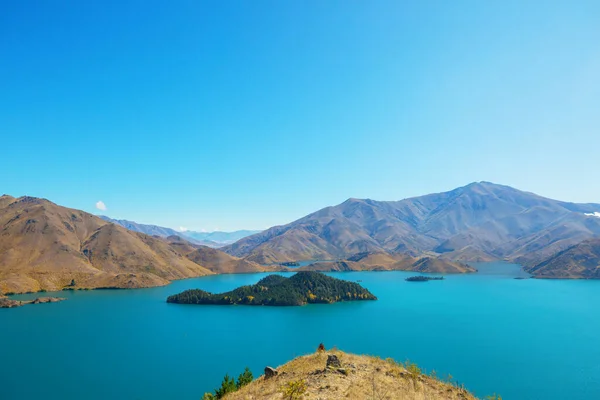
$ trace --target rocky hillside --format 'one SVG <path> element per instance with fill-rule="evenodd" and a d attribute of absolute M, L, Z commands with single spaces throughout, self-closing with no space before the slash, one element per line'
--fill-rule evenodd
<path fill-rule="evenodd" d="M 537 264 L 526 268 L 528 272 L 533 274 L 538 277 L 551 278 L 572 278 L 595 279 L 600 279 L 600 239 L 594 239 L 585 241 L 549 257 Z"/>
<path fill-rule="evenodd" d="M 367 356 L 362 356 L 336 351 L 319 351 L 315 353 L 297 358 L 275 369 L 267 367 L 264 375 L 235 391 L 224 396 L 224 400 L 249 400 L 253 399 L 270 400 L 291 398 L 308 400 L 365 399 L 398 400 L 406 399 L 417 400 L 475 400 L 476 398 L 464 388 L 445 382 L 434 376 L 424 374 L 416 365 L 408 363 L 404 365 L 393 361 Z M 205 399 L 210 399 L 210 395 L 205 395 Z"/>
<path fill-rule="evenodd" d="M 243 239 L 222 249 L 233 255 L 261 263 L 310 260 L 346 259 L 357 253 L 406 253 L 417 257 L 426 252 L 440 255 L 448 260 L 477 261 L 504 259 L 520 260 L 530 256 L 546 257 L 587 239 L 600 236 L 600 220 L 594 213 L 600 211 L 600 204 L 575 204 L 553 200 L 505 186 L 480 181 L 448 192 L 394 201 L 382 201 L 351 199 L 337 206 L 325 208 L 287 225 L 274 227 Z"/>
<path fill-rule="evenodd" d="M 61 290 L 66 287 L 75 288 L 88 288 L 111 287 L 128 288 L 164 285 L 172 280 L 218 273 L 261 271 L 267 269 L 212 249 L 194 246 L 181 240 L 159 238 L 128 230 L 118 225 L 107 222 L 89 213 L 59 206 L 47 200 L 30 197 L 15 198 L 5 195 L 0 197 L 0 293 Z"/>

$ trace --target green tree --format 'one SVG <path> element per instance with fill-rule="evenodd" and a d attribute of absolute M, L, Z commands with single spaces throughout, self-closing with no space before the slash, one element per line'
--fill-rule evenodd
<path fill-rule="evenodd" d="M 221 386 L 221 387 L 215 390 L 215 395 L 216 399 L 220 399 L 224 397 L 225 395 L 229 393 L 234 392 L 237 390 L 236 384 L 234 379 L 227 374 L 226 374 L 223 379 Z"/>
<path fill-rule="evenodd" d="M 243 373 L 242 373 L 238 376 L 236 384 L 237 388 L 238 389 L 239 389 L 253 381 L 253 375 L 249 368 L 247 367 L 246 367 Z"/>

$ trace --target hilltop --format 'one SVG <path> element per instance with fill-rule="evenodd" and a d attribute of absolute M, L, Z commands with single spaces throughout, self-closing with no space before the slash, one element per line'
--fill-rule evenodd
<path fill-rule="evenodd" d="M 222 294 L 214 294 L 198 289 L 188 290 L 168 297 L 167 303 L 190 304 L 206 304 L 231 305 L 235 304 L 250 305 L 285 306 L 297 306 L 312 303 L 332 303 L 342 301 L 367 300 L 376 300 L 377 298 L 359 284 L 330 277 L 318 272 L 299 272 L 289 278 L 278 275 L 270 275 L 262 279 L 254 285 L 244 286 Z"/>
<path fill-rule="evenodd" d="M 402 253 L 419 258 L 425 254 L 453 261 L 469 262 L 476 261 L 509 260 L 529 265 L 559 252 L 584 240 L 600 236 L 600 218 L 595 216 L 600 210 L 600 204 L 579 204 L 557 201 L 506 186 L 485 182 L 477 182 L 451 191 L 394 201 L 378 201 L 367 199 L 350 199 L 339 205 L 322 209 L 286 225 L 278 226 L 245 238 L 222 249 L 230 254 L 260 263 L 272 263 L 305 260 L 346 260 L 358 253 Z"/>
<path fill-rule="evenodd" d="M 197 246 L 177 237 L 163 238 L 132 231 L 85 212 L 60 206 L 45 199 L 25 196 L 18 198 L 5 195 L 0 197 L 0 293 L 13 293 L 61 290 L 65 288 L 71 289 L 112 287 L 119 288 L 133 288 L 165 285 L 173 280 L 219 273 L 252 272 L 273 270 L 203 246 Z"/>
<path fill-rule="evenodd" d="M 477 400 L 474 396 L 462 387 L 441 380 L 434 375 L 426 375 L 414 364 L 408 362 L 405 364 L 397 363 L 390 359 L 384 360 L 376 357 L 355 355 L 336 350 L 331 351 L 321 351 L 294 359 L 274 370 L 274 377 L 270 369 L 268 376 L 264 375 L 222 398 L 228 400 L 243 400 L 258 399 L 271 400 L 289 398 L 310 400 L 365 399 L 398 400 L 406 399 L 417 400 Z M 297 397 L 284 397 L 284 393 L 289 394 L 293 389 L 298 393 Z"/>

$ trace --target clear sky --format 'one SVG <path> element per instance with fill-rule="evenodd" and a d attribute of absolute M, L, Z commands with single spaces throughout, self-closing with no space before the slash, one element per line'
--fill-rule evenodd
<path fill-rule="evenodd" d="M 44 197 L 65 206 L 144 223 L 209 230 L 258 229 L 286 223 L 325 206 L 337 204 L 350 197 L 391 200 L 452 189 L 480 179 L 505 184 L 562 200 L 600 203 L 600 1 L 315 1 L 123 1 L 22 1 L 0 2 L 0 193 Z M 98 200 L 106 204 L 106 211 L 96 210 Z"/>

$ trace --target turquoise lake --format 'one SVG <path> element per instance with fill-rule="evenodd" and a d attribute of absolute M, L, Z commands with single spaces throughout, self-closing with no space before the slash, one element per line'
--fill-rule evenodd
<path fill-rule="evenodd" d="M 357 272 L 328 274 L 338 278 L 360 282 L 380 300 L 297 307 L 202 306 L 166 304 L 166 296 L 191 288 L 220 292 L 256 282 L 266 274 L 224 275 L 178 281 L 166 287 L 145 289 L 60 292 L 68 301 L 52 304 L 30 305 L 15 309 L 0 309 L 0 399 L 22 399 L 66 400 L 75 399 L 200 399 L 203 393 L 217 387 L 225 373 L 236 376 L 248 365 L 258 377 L 266 365 L 277 366 L 296 356 L 315 351 L 320 342 L 350 352 L 414 361 L 427 370 L 435 369 L 440 376 L 450 375 L 480 397 L 494 393 L 501 394 L 505 400 L 600 399 L 600 281 L 513 279 L 519 272 L 519 266 L 499 263 L 478 266 L 479 274 L 446 276 L 446 280 L 421 283 L 404 281 L 411 272 Z M 31 298 L 37 295 L 23 295 L 18 298 Z"/>

